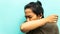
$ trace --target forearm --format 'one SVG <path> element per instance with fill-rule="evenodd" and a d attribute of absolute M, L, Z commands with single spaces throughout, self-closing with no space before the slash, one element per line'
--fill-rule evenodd
<path fill-rule="evenodd" d="M 38 27 L 40 27 L 46 24 L 46 23 L 45 19 L 41 19 L 39 20 L 35 20 L 23 23 L 21 26 L 21 30 L 25 32 L 27 32 L 34 29 Z"/>

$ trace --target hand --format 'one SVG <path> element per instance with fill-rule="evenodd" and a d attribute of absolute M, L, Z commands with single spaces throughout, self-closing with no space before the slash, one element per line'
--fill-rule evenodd
<path fill-rule="evenodd" d="M 56 23 L 58 19 L 58 16 L 56 15 L 50 15 L 52 16 L 48 16 L 46 19 L 47 22 L 50 23 Z"/>

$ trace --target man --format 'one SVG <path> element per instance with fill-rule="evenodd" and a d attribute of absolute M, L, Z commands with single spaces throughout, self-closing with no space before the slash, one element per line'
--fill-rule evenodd
<path fill-rule="evenodd" d="M 57 15 L 51 15 L 45 18 L 44 17 L 44 12 L 41 2 L 37 1 L 38 2 L 32 2 L 26 5 L 25 8 L 25 12 L 26 22 L 21 25 L 21 28 L 20 26 L 21 31 L 25 32 L 27 34 L 59 34 L 57 25 L 56 24 L 58 17 Z"/>

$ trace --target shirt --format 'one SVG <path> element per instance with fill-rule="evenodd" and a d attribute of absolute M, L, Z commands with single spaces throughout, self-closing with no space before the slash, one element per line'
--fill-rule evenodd
<path fill-rule="evenodd" d="M 37 28 L 26 33 L 27 34 L 59 34 L 58 28 L 56 24 L 52 23 L 48 23 L 43 26 Z"/>

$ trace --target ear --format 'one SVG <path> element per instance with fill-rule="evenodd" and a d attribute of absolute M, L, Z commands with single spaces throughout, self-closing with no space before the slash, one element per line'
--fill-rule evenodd
<path fill-rule="evenodd" d="M 41 20 L 42 18 L 42 13 L 39 15 L 38 16 Z"/>

